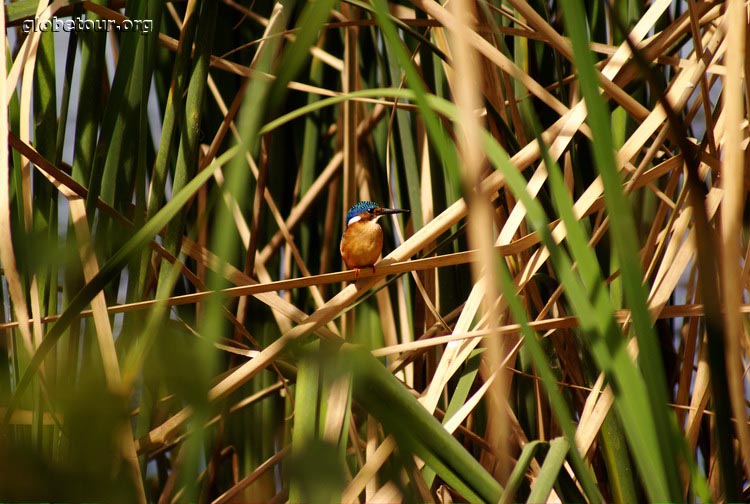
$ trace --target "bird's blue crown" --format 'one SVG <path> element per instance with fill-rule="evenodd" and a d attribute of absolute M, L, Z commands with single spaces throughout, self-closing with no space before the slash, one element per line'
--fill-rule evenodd
<path fill-rule="evenodd" d="M 350 208 L 347 214 L 346 219 L 346 224 L 354 217 L 361 214 L 361 213 L 366 212 L 378 207 L 379 205 L 371 201 L 361 201 Z"/>

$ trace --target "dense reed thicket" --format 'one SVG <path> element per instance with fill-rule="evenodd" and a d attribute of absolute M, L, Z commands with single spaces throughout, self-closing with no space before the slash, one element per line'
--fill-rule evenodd
<path fill-rule="evenodd" d="M 8 107 L 0 127 L 0 500 L 185 503 L 274 502 L 528 502 L 745 501 L 750 499 L 750 428 L 748 423 L 749 271 L 747 32 L 750 27 L 746 2 L 672 1 L 491 0 L 315 1 L 20 0 L 3 2 L 2 96 Z M 384 259 L 372 270 L 344 271 L 338 248 L 346 210 L 361 199 L 411 211 L 381 220 L 385 233 Z M 105 19 L 108 31 L 90 29 Z"/>

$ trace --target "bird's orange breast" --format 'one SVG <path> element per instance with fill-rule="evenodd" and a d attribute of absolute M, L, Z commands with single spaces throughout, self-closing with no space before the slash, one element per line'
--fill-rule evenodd
<path fill-rule="evenodd" d="M 372 221 L 362 221 L 352 223 L 345 231 L 340 244 L 340 251 L 345 264 L 349 268 L 360 268 L 369 267 L 375 264 L 380 256 L 383 244 L 383 233 L 380 225 Z"/>

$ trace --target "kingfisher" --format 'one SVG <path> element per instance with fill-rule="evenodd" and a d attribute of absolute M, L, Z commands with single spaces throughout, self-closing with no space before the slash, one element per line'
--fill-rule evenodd
<path fill-rule="evenodd" d="M 383 240 L 383 230 L 377 222 L 380 216 L 401 213 L 409 213 L 407 209 L 384 208 L 371 201 L 362 201 L 351 207 L 346 215 L 346 226 L 340 244 L 340 250 L 346 269 L 354 269 L 357 277 L 361 268 L 372 267 L 374 272 L 374 265 L 382 252 Z"/>

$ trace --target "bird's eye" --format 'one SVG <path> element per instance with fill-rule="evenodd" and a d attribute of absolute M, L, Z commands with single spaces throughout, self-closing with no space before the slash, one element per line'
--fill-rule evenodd
<path fill-rule="evenodd" d="M 375 213 L 375 209 L 373 208 L 371 208 L 367 211 L 371 214 L 374 214 Z"/>

